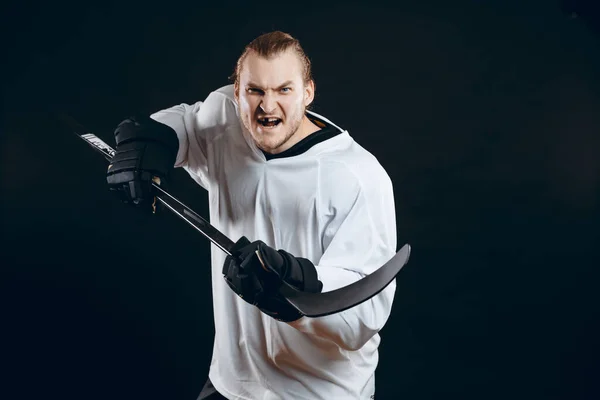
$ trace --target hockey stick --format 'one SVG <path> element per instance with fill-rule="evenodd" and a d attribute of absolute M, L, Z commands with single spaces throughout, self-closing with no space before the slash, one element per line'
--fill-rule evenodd
<path fill-rule="evenodd" d="M 410 245 L 406 244 L 387 262 L 374 272 L 351 284 L 333 291 L 318 293 L 311 293 L 299 291 L 284 281 L 279 291 L 301 314 L 307 317 L 318 317 L 338 313 L 360 304 L 378 294 L 388 286 L 408 261 L 410 254 Z M 153 186 L 157 191 L 156 198 L 171 211 L 201 233 L 229 256 L 234 242 L 204 219 L 154 182 Z M 81 139 L 105 157 L 110 162 L 116 151 L 95 135 L 85 130 L 79 123 L 67 116 L 61 114 L 60 119 Z"/>

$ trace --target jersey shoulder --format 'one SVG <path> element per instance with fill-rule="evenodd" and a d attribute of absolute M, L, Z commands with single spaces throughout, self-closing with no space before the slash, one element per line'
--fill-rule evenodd
<path fill-rule="evenodd" d="M 321 176 L 324 181 L 329 183 L 340 182 L 336 185 L 350 183 L 365 190 L 368 190 L 381 185 L 387 186 L 391 184 L 390 176 L 374 154 L 367 150 L 348 135 L 343 145 L 338 147 L 332 151 L 321 153 L 319 162 L 321 171 Z"/>
<path fill-rule="evenodd" d="M 234 86 L 233 84 L 229 84 L 221 87 L 213 91 L 213 93 L 217 94 L 223 97 L 223 99 L 233 103 L 235 103 L 234 92 Z"/>
<path fill-rule="evenodd" d="M 192 110 L 195 128 L 196 133 L 210 141 L 213 141 L 226 134 L 239 124 L 237 108 L 233 95 L 233 85 L 229 85 L 220 88 L 209 93 L 205 100 L 196 103 Z"/>
<path fill-rule="evenodd" d="M 322 153 L 319 162 L 319 169 L 318 202 L 321 219 L 328 222 L 345 218 L 351 213 L 367 216 L 370 221 L 389 221 L 384 224 L 394 221 L 394 190 L 391 178 L 376 157 L 370 152 L 351 139 L 344 138 L 344 146 L 337 146 L 337 150 Z"/>
<path fill-rule="evenodd" d="M 202 106 L 198 108 L 200 112 L 204 111 L 226 120 L 233 117 L 237 117 L 237 105 L 236 105 L 233 93 L 233 85 L 226 85 L 210 92 L 204 101 L 197 103 Z"/>

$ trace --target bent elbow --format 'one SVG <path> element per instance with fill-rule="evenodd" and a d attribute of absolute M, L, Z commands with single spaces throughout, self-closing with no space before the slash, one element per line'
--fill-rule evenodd
<path fill-rule="evenodd" d="M 362 321 L 356 324 L 351 324 L 346 321 L 348 330 L 344 334 L 340 334 L 337 338 L 337 344 L 343 349 L 349 351 L 357 351 L 363 348 L 373 337 L 379 333 L 384 326 L 389 316 L 389 312 L 384 315 L 380 315 L 369 321 Z M 353 325 L 355 328 L 351 329 Z"/>
<path fill-rule="evenodd" d="M 387 322 L 391 314 L 391 306 L 393 299 L 394 287 L 360 306 L 355 310 L 356 314 L 341 315 L 346 324 L 347 332 L 339 336 L 340 340 L 338 345 L 345 350 L 352 351 L 360 350 L 364 346 L 377 334 L 381 331 Z M 350 322 L 354 319 L 354 323 Z"/>
<path fill-rule="evenodd" d="M 392 284 L 381 293 L 361 304 L 342 312 L 317 318 L 303 317 L 296 321 L 287 323 L 292 327 L 302 332 L 326 339 L 345 351 L 357 351 L 361 349 L 374 338 L 385 325 L 391 313 L 391 305 L 394 297 L 395 285 Z"/>

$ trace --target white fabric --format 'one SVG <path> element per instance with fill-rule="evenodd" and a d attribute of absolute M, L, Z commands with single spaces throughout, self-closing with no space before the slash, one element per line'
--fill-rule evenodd
<path fill-rule="evenodd" d="M 209 191 L 210 222 L 234 241 L 244 234 L 250 241 L 261 240 L 271 246 L 311 260 L 316 266 L 324 291 L 330 291 L 353 282 L 384 264 L 396 253 L 396 230 L 393 192 L 391 180 L 376 158 L 354 141 L 347 131 L 315 145 L 303 154 L 267 161 L 240 122 L 231 84 L 214 91 L 204 100 L 191 105 L 183 104 L 152 114 L 153 118 L 174 128 L 179 138 L 180 147 L 175 166 L 184 168 L 197 183 Z M 371 300 L 339 314 L 318 318 L 303 318 L 290 324 L 274 320 L 237 297 L 225 283 L 221 271 L 226 255 L 213 244 L 211 257 L 214 319 L 216 333 L 209 376 L 217 390 L 229 399 L 293 399 L 297 400 L 368 399 L 375 393 L 375 372 L 378 362 L 379 332 L 389 317 L 396 286 L 395 281 Z M 309 113 L 327 123 L 334 125 L 322 116 Z"/>

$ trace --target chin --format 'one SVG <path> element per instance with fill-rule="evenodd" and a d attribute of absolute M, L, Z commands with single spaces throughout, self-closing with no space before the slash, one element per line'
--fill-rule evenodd
<path fill-rule="evenodd" d="M 286 138 L 282 136 L 272 137 L 267 138 L 261 135 L 258 142 L 258 146 L 265 151 L 270 153 L 275 154 L 282 151 L 281 147 L 285 145 L 289 138 Z"/>
<path fill-rule="evenodd" d="M 261 140 L 258 145 L 261 149 L 265 151 L 274 154 L 279 151 L 277 150 L 285 143 L 280 141 Z"/>
<path fill-rule="evenodd" d="M 253 131 L 253 135 L 256 141 L 265 146 L 273 147 L 273 146 L 277 147 L 281 145 L 286 139 L 286 131 L 282 129 L 266 130 L 256 127 Z"/>
<path fill-rule="evenodd" d="M 262 125 L 253 123 L 247 125 L 251 126 L 251 134 L 258 147 L 267 152 L 272 154 L 276 154 L 283 151 L 281 148 L 293 137 L 295 132 L 297 132 L 300 124 L 295 124 L 289 125 L 289 121 L 285 121 L 275 128 L 271 129 L 265 129 Z"/>

